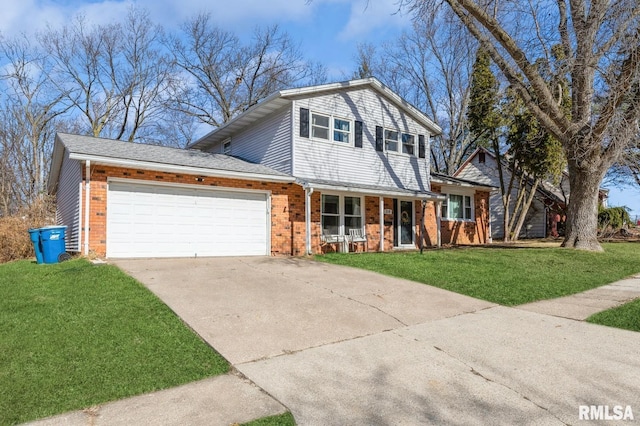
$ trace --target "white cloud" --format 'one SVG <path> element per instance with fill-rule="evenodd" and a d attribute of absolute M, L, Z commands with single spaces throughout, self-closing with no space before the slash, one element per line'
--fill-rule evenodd
<path fill-rule="evenodd" d="M 352 3 L 349 21 L 338 36 L 343 40 L 362 39 L 373 34 L 384 33 L 395 33 L 402 29 L 411 26 L 411 17 L 401 10 L 399 10 L 398 0 L 357 0 Z"/>

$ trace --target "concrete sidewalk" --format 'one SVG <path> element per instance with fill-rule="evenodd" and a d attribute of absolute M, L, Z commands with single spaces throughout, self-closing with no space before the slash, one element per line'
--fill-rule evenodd
<path fill-rule="evenodd" d="M 622 305 L 640 297 L 640 273 L 634 276 L 600 287 L 580 293 L 559 298 L 539 301 L 517 306 L 516 308 L 553 316 L 577 320 L 584 320 L 596 313 Z"/>
<path fill-rule="evenodd" d="M 158 425 L 171 426 L 198 425 L 229 426 L 238 423 L 243 423 L 260 418 L 284 413 L 288 411 L 285 407 L 248 380 L 237 375 L 229 374 L 201 380 L 177 387 L 107 403 L 80 411 L 71 412 L 28 423 L 29 426 L 102 426 Z"/>

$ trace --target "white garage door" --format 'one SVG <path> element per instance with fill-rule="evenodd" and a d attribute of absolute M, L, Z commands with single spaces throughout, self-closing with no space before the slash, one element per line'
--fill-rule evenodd
<path fill-rule="evenodd" d="M 243 192 L 129 182 L 109 182 L 107 201 L 107 257 L 180 257 L 213 256 L 264 255 L 269 254 L 267 194 L 260 192 Z"/>

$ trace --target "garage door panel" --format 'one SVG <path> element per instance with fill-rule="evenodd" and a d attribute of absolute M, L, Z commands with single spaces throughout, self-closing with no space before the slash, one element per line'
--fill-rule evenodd
<path fill-rule="evenodd" d="M 107 256 L 112 257 L 182 257 L 203 256 L 268 255 L 268 236 L 267 195 L 263 193 L 224 191 L 217 189 L 197 189 L 174 186 L 150 185 L 122 182 L 110 182 L 107 211 Z"/>

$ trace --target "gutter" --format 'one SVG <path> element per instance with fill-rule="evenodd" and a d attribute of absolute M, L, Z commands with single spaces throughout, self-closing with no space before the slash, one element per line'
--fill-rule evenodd
<path fill-rule="evenodd" d="M 134 160 L 119 159 L 74 153 L 76 154 L 70 154 L 70 159 L 82 161 L 92 161 L 98 164 L 110 166 L 141 169 L 159 171 L 173 173 L 179 173 L 215 177 L 255 180 L 284 183 L 292 183 L 297 180 L 293 177 L 286 175 L 281 176 L 258 173 L 242 172 L 226 170 L 174 165 L 163 163 L 158 163 Z"/>

